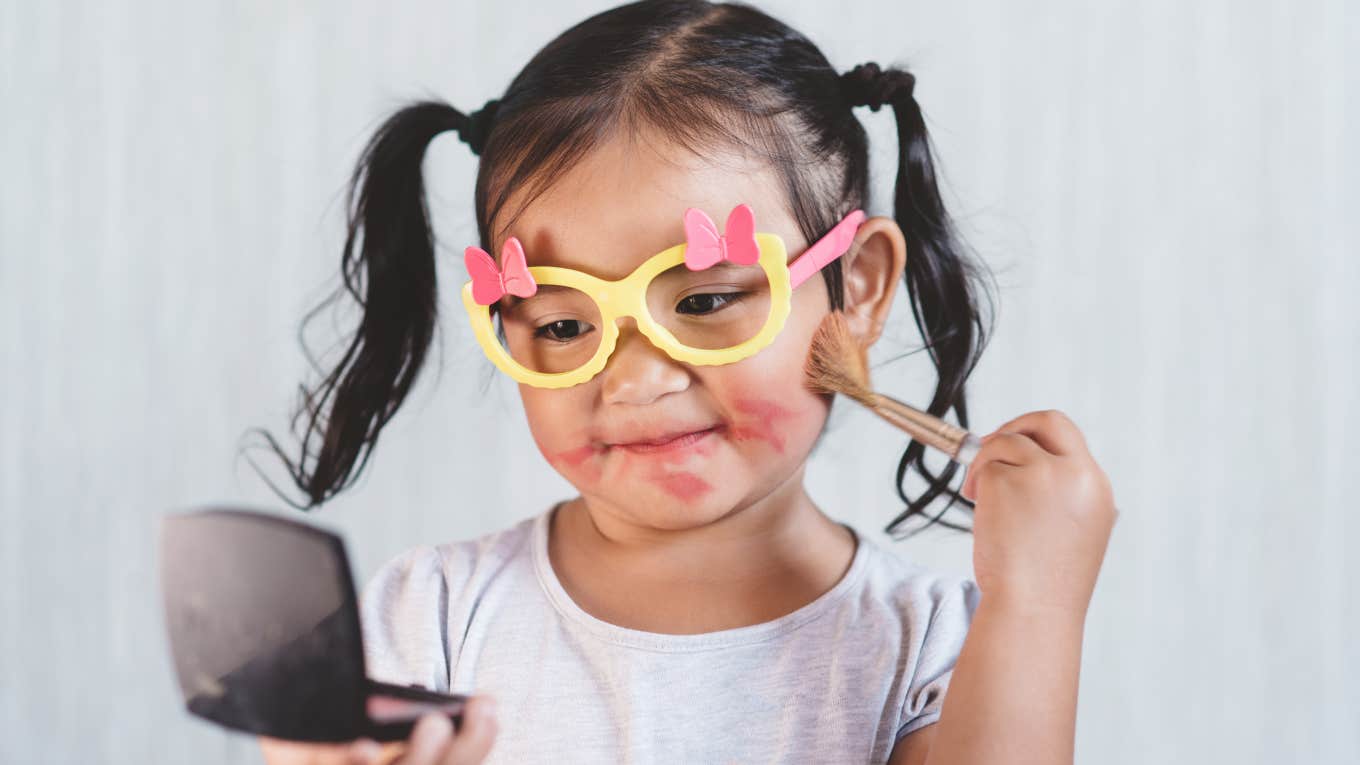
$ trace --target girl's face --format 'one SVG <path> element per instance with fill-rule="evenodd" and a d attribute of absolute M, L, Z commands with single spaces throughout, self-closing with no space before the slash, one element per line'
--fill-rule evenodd
<path fill-rule="evenodd" d="M 551 390 L 521 384 L 520 391 L 533 437 L 547 460 L 579 491 L 591 507 L 626 523 L 653 529 L 681 530 L 711 523 L 785 487 L 801 485 L 802 467 L 829 413 L 830 398 L 805 390 L 803 367 L 814 332 L 830 308 L 824 281 L 819 275 L 794 290 L 790 317 L 772 345 L 732 365 L 694 366 L 674 360 L 639 333 L 632 318 L 620 319 L 618 344 L 604 369 L 587 383 Z M 530 204 L 494 244 L 495 253 L 510 234 L 521 239 L 530 266 L 566 266 L 610 280 L 622 278 L 650 256 L 685 240 L 682 216 L 686 207 L 700 207 L 722 228 L 728 212 L 739 203 L 748 203 L 755 213 L 756 230 L 781 235 L 792 259 L 808 246 L 788 213 L 779 182 L 768 170 L 727 158 L 701 159 L 684 149 L 618 138 L 599 147 Z M 706 431 L 659 448 L 627 445 L 695 431 Z M 506 209 L 514 210 L 519 201 L 512 198 Z"/>

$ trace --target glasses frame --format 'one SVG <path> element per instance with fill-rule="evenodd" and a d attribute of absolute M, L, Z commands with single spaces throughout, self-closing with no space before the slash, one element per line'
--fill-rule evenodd
<path fill-rule="evenodd" d="M 580 270 L 554 266 L 531 266 L 526 268 L 536 284 L 568 287 L 582 292 L 594 299 L 600 316 L 602 337 L 595 353 L 584 365 L 566 372 L 538 372 L 517 363 L 496 337 L 491 315 L 491 305 L 481 305 L 473 297 L 473 282 L 469 280 L 460 292 L 476 339 L 494 365 L 517 382 L 541 388 L 558 389 L 585 383 L 603 370 L 615 349 L 619 335 L 618 319 L 632 316 L 640 333 L 674 360 L 695 365 L 722 365 L 744 360 L 771 344 L 782 330 L 790 313 L 792 290 L 846 252 L 865 216 L 861 210 L 854 210 L 790 264 L 783 239 L 775 233 L 755 233 L 759 254 L 758 263 L 764 270 L 770 286 L 770 315 L 756 335 L 738 345 L 721 349 L 699 349 L 680 343 L 670 331 L 652 318 L 647 308 L 647 288 L 654 277 L 684 262 L 688 243 L 678 244 L 652 256 L 626 276 L 617 280 L 605 280 Z"/>

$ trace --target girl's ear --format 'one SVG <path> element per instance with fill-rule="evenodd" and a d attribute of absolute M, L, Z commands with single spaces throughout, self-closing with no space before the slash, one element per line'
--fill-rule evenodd
<path fill-rule="evenodd" d="M 877 341 L 885 324 L 898 284 L 902 281 L 905 267 L 906 249 L 905 237 L 898 223 L 890 217 L 877 216 L 868 219 L 861 224 L 843 264 L 845 315 L 851 331 L 866 348 Z"/>

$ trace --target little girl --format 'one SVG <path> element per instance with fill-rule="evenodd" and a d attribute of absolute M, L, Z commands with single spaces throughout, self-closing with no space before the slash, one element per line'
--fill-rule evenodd
<path fill-rule="evenodd" d="M 453 130 L 481 157 L 474 194 L 480 243 L 465 249 L 464 320 L 496 366 L 517 381 L 532 434 L 545 459 L 580 492 L 521 523 L 477 539 L 415 547 L 380 568 L 361 597 L 369 673 L 377 679 L 473 696 L 459 732 L 438 715 L 423 717 L 409 741 L 380 749 L 371 740 L 335 747 L 262 741 L 268 762 L 629 762 L 985 763 L 1071 761 L 1082 625 L 1115 515 L 1109 484 L 1074 424 L 1055 410 L 1025 414 L 990 433 L 959 491 L 949 488 L 956 464 L 937 477 L 924 468 L 923 444 L 912 442 L 896 481 L 907 506 L 888 531 L 942 495 L 974 505 L 974 581 L 941 575 L 889 552 L 814 504 L 803 487 L 806 460 L 827 420 L 832 398 L 807 389 L 802 372 L 813 334 L 827 313 L 840 310 L 865 345 L 879 338 L 900 280 L 940 378 L 928 411 L 968 424 L 963 385 L 984 345 L 977 270 L 960 249 L 942 204 L 912 73 L 864 63 L 841 75 L 806 37 L 749 6 L 688 0 L 649 0 L 611 9 L 572 27 L 539 51 L 501 96 L 469 115 L 437 101 L 411 104 L 389 118 L 366 147 L 353 179 L 342 273 L 365 313 L 350 350 L 305 407 L 322 442 L 312 470 L 288 463 L 315 507 L 349 484 L 422 368 L 437 317 L 436 253 L 420 174 L 427 144 Z M 853 107 L 893 108 L 899 142 L 893 217 L 868 217 L 868 141 Z M 535 466 L 512 465 L 487 474 L 487 481 L 533 481 Z M 913 500 L 900 487 L 906 469 L 920 471 L 929 488 Z"/>

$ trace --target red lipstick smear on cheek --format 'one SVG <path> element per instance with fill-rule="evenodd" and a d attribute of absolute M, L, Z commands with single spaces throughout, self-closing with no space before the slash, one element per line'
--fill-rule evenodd
<path fill-rule="evenodd" d="M 744 399 L 736 402 L 736 408 L 746 416 L 731 428 L 730 437 L 735 441 L 762 441 L 768 443 L 778 452 L 782 454 L 784 450 L 785 438 L 781 425 L 795 416 L 794 412 L 771 401 L 758 399 Z"/>

